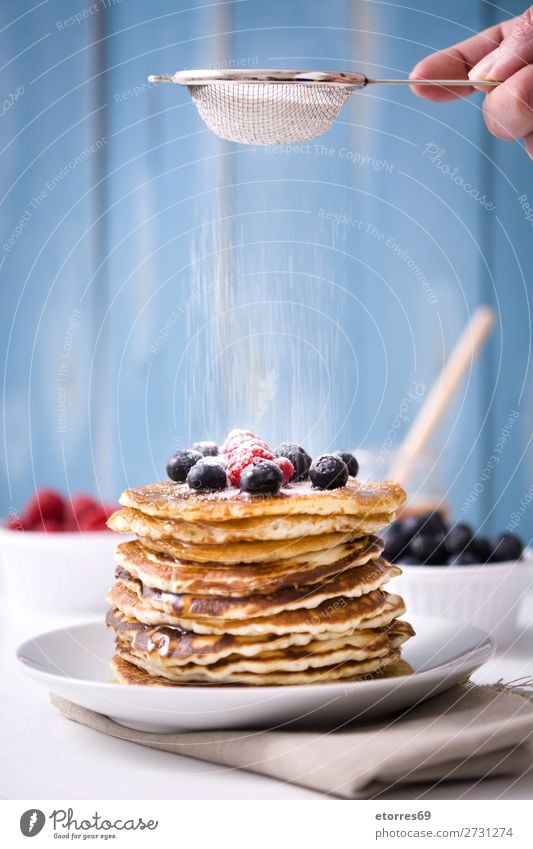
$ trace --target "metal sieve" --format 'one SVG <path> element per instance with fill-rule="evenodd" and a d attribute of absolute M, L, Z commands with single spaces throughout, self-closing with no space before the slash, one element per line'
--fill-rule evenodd
<path fill-rule="evenodd" d="M 355 89 L 360 89 L 370 84 L 439 86 L 444 88 L 473 85 L 470 80 L 382 79 L 370 79 L 361 73 L 263 69 L 259 70 L 191 70 L 177 72 L 173 75 L 155 75 L 147 77 L 151 83 L 168 82 L 186 86 L 204 122 L 217 135 L 228 140 L 243 143 L 264 145 L 302 142 L 324 133 L 333 123 L 345 103 Z M 495 80 L 475 81 L 476 87 L 493 87 L 499 85 Z"/>

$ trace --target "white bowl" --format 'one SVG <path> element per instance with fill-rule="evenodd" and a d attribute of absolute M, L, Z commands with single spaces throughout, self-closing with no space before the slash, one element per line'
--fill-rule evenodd
<path fill-rule="evenodd" d="M 512 561 L 490 564 L 462 566 L 412 566 L 401 564 L 402 575 L 392 580 L 390 585 L 391 591 L 399 594 L 404 598 L 408 613 L 443 618 L 462 624 L 472 624 L 481 628 L 493 638 L 499 647 L 509 645 L 516 636 L 518 618 L 522 601 L 529 587 L 533 586 L 533 552 L 527 550 L 522 561 Z"/>
<path fill-rule="evenodd" d="M 4 603 L 11 611 L 26 617 L 30 615 L 44 618 L 61 616 L 65 617 L 83 615 L 88 617 L 101 615 L 106 609 L 105 595 L 114 578 L 114 553 L 117 543 L 125 538 L 111 531 L 53 533 L 11 530 L 0 528 L 0 554 L 1 590 Z"/>

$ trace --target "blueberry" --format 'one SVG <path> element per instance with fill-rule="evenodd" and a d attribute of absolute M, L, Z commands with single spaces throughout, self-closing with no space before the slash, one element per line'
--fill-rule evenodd
<path fill-rule="evenodd" d="M 473 553 L 476 557 L 476 561 L 479 563 L 487 563 L 492 553 L 492 547 L 489 540 L 485 537 L 479 536 L 474 536 L 471 540 L 468 546 L 468 551 Z"/>
<path fill-rule="evenodd" d="M 241 474 L 239 483 L 241 491 L 253 494 L 274 494 L 278 492 L 283 482 L 283 473 L 277 464 L 269 460 L 261 460 L 245 468 Z"/>
<path fill-rule="evenodd" d="M 403 530 L 401 522 L 397 520 L 382 532 L 381 536 L 385 546 L 383 555 L 386 560 L 395 561 L 402 553 L 406 546 L 407 541 Z"/>
<path fill-rule="evenodd" d="M 429 535 L 420 533 L 412 539 L 409 545 L 409 554 L 413 555 L 420 561 L 429 565 L 439 565 L 446 562 L 448 557 L 448 553 L 445 541 L 443 535 Z"/>
<path fill-rule="evenodd" d="M 283 443 L 278 446 L 274 452 L 275 457 L 284 457 L 290 460 L 294 468 L 294 475 L 289 479 L 293 482 L 301 481 L 307 478 L 311 462 L 311 458 L 303 448 L 295 444 L 287 443 Z"/>
<path fill-rule="evenodd" d="M 202 455 L 198 451 L 190 449 L 184 449 L 177 452 L 169 458 L 166 468 L 167 474 L 170 479 L 176 482 L 185 482 L 189 471 L 198 461 L 202 459 Z"/>
<path fill-rule="evenodd" d="M 447 561 L 448 565 L 455 566 L 472 565 L 478 563 L 476 555 L 472 551 L 466 550 L 459 553 L 455 553 L 450 556 Z"/>
<path fill-rule="evenodd" d="M 330 490 L 342 487 L 346 485 L 349 476 L 347 466 L 341 458 L 333 454 L 324 454 L 315 459 L 312 463 L 309 470 L 309 476 L 313 485 L 318 488 Z"/>
<path fill-rule="evenodd" d="M 425 535 L 430 535 L 445 534 L 447 530 L 446 524 L 441 514 L 437 511 L 430 511 L 421 516 L 419 522 L 419 532 Z"/>
<path fill-rule="evenodd" d="M 492 550 L 489 558 L 491 562 L 499 562 L 517 560 L 521 558 L 524 548 L 523 544 L 520 538 L 513 534 L 509 533 L 502 533 L 493 540 Z"/>
<path fill-rule="evenodd" d="M 465 523 L 457 523 L 450 529 L 446 537 L 446 543 L 450 554 L 454 554 L 466 551 L 468 548 L 474 535 L 471 527 Z"/>
<path fill-rule="evenodd" d="M 419 532 L 421 525 L 422 517 L 413 515 L 401 520 L 402 531 L 407 541 L 411 540 Z"/>
<path fill-rule="evenodd" d="M 187 483 L 191 489 L 198 490 L 205 490 L 214 491 L 226 488 L 227 482 L 226 470 L 222 465 L 201 461 L 191 467 L 187 476 Z"/>
<path fill-rule="evenodd" d="M 353 454 L 349 452 L 341 451 L 335 452 L 335 456 L 340 457 L 346 465 L 348 469 L 349 476 L 355 478 L 357 475 L 359 470 L 359 466 L 358 462 Z"/>
<path fill-rule="evenodd" d="M 200 453 L 203 457 L 210 456 L 214 457 L 219 454 L 219 447 L 216 442 L 208 441 L 200 441 L 192 444 L 191 449 L 196 451 Z"/>

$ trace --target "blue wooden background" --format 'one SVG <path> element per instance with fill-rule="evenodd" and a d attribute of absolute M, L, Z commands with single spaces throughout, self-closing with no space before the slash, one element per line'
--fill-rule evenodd
<path fill-rule="evenodd" d="M 119 0 L 22 0 L 0 5 L 1 92 L 0 310 L 3 420 L 0 477 L 0 513 L 21 505 L 37 484 L 92 491 L 110 501 L 123 487 L 162 477 L 167 454 L 192 438 L 222 438 L 227 427 L 252 424 L 270 440 L 296 439 L 315 451 L 343 445 L 357 448 L 399 443 L 414 413 L 413 385 L 428 387 L 475 306 L 487 302 L 498 311 L 498 326 L 490 343 L 473 367 L 435 441 L 444 487 L 458 519 L 464 514 L 487 530 L 499 530 L 515 520 L 527 541 L 533 531 L 531 333 L 530 304 L 533 233 L 524 203 L 533 204 L 533 165 L 520 144 L 495 141 L 484 130 L 480 97 L 437 106 L 414 97 L 408 89 L 375 87 L 353 95 L 332 130 L 298 149 L 261 149 L 222 142 L 207 131 L 183 88 L 147 85 L 147 74 L 202 66 L 347 68 L 384 76 L 405 75 L 426 53 L 460 40 L 503 17 L 491 3 L 417 0 L 409 4 L 360 0 L 247 0 L 217 3 Z M 508 1 L 508 15 L 522 12 L 523 2 Z M 460 175 L 471 188 L 468 192 L 450 174 Z"/>

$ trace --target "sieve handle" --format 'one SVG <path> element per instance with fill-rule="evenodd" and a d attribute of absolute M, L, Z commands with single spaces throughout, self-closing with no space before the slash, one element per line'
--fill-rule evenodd
<path fill-rule="evenodd" d="M 500 85 L 500 81 L 490 80 L 478 80 L 472 81 L 468 79 L 450 79 L 446 80 L 424 79 L 367 79 L 365 84 L 402 84 L 428 86 L 451 87 L 467 86 L 468 87 L 482 87 L 491 88 Z"/>

